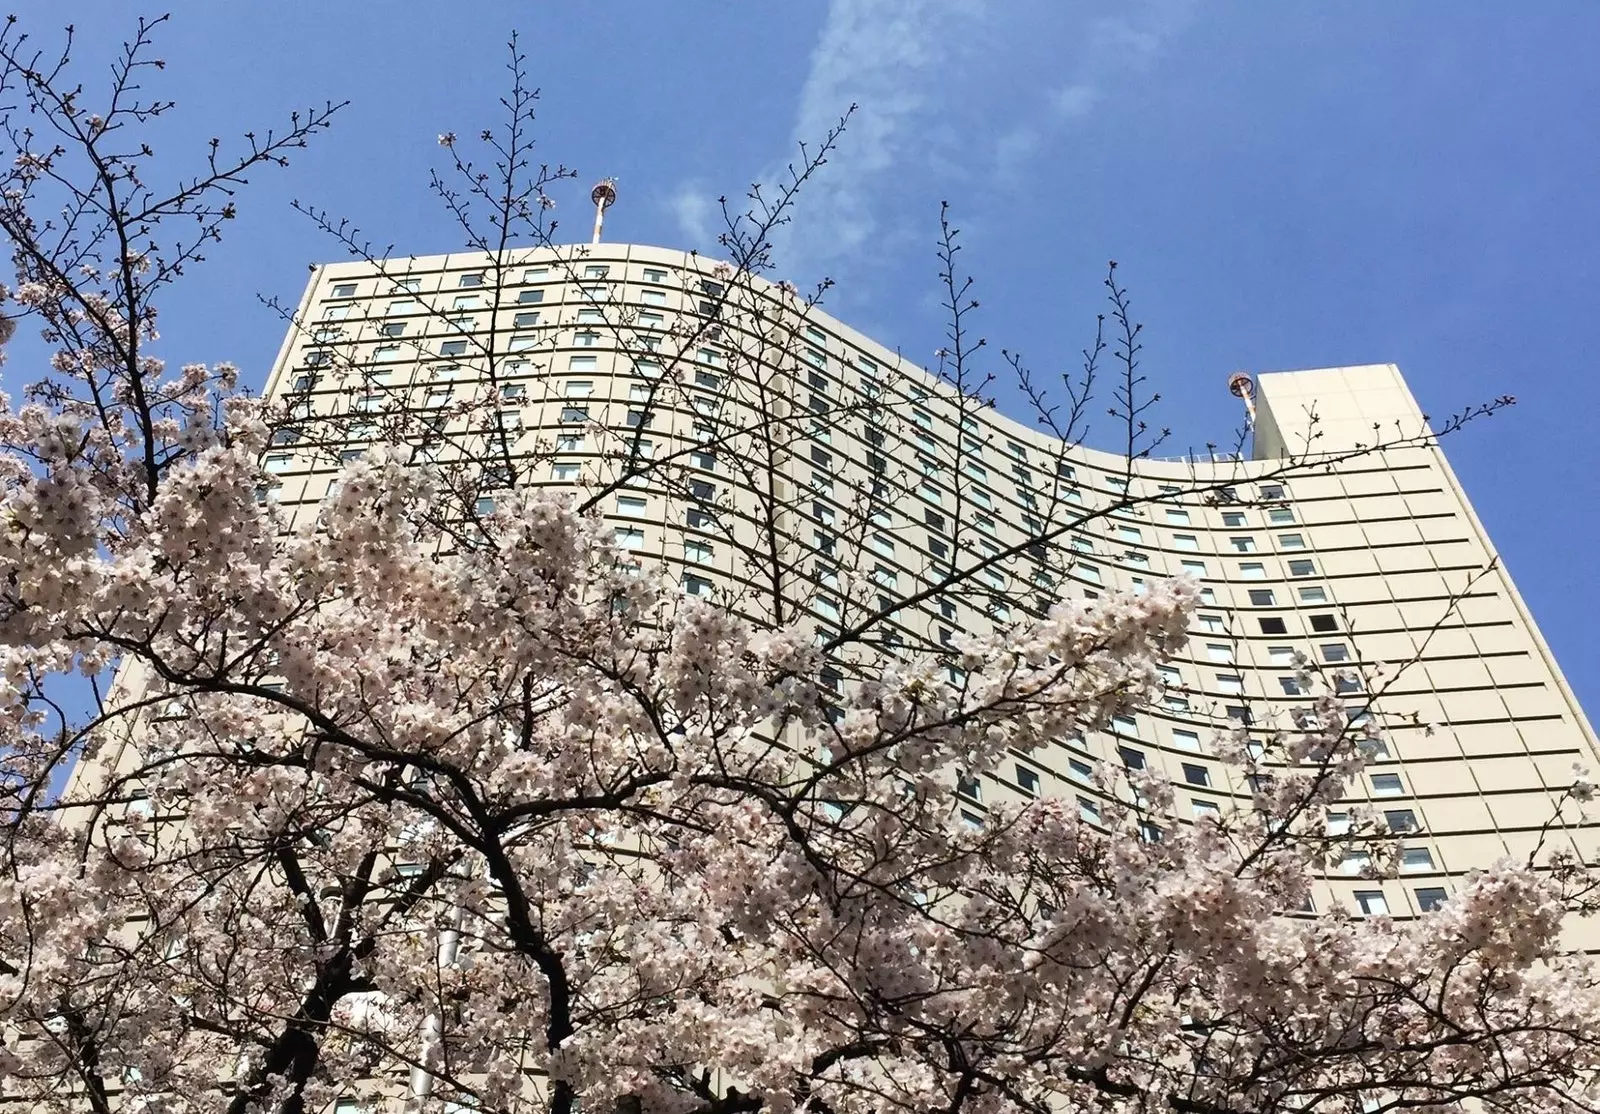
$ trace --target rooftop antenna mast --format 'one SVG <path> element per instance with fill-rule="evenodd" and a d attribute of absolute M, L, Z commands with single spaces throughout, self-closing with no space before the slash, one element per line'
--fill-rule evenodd
<path fill-rule="evenodd" d="M 1247 417 L 1247 429 L 1253 433 L 1255 429 L 1257 417 L 1254 400 L 1255 386 L 1252 378 L 1248 373 L 1241 371 L 1231 375 L 1228 380 L 1228 388 L 1231 394 L 1243 401 Z"/>
<path fill-rule="evenodd" d="M 591 199 L 595 205 L 595 218 L 591 244 L 597 244 L 601 242 L 605 211 L 615 202 L 617 194 L 614 178 L 603 178 L 592 188 Z"/>

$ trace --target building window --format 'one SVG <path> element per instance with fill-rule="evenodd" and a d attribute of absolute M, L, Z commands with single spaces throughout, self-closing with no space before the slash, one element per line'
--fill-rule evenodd
<path fill-rule="evenodd" d="M 1258 562 L 1242 562 L 1239 566 L 1240 575 L 1241 579 L 1266 579 L 1265 565 Z"/>
<path fill-rule="evenodd" d="M 1372 862 L 1370 853 L 1356 850 L 1346 850 L 1340 858 L 1339 865 L 1341 872 L 1348 875 L 1361 875 L 1370 869 Z"/>
<path fill-rule="evenodd" d="M 1015 766 L 1016 783 L 1022 791 L 1030 795 L 1037 796 L 1041 790 L 1041 780 L 1038 773 L 1018 762 Z"/>
<path fill-rule="evenodd" d="M 1242 695 L 1243 691 L 1242 675 L 1218 673 L 1217 678 L 1218 691 L 1225 694 Z"/>
<path fill-rule="evenodd" d="M 1256 543 L 1253 537 L 1245 536 L 1237 536 L 1228 538 L 1231 548 L 1237 552 L 1254 552 L 1257 548 Z"/>
<path fill-rule="evenodd" d="M 1112 728 L 1116 732 L 1137 737 L 1139 733 L 1136 717 L 1125 715 L 1114 715 L 1112 721 Z"/>
<path fill-rule="evenodd" d="M 1180 550 L 1197 551 L 1199 548 L 1198 539 L 1195 535 L 1183 534 L 1174 534 L 1172 539 L 1174 548 Z"/>
<path fill-rule="evenodd" d="M 1297 577 L 1315 575 L 1315 563 L 1309 559 L 1296 559 L 1288 562 L 1290 576 Z"/>
<path fill-rule="evenodd" d="M 576 482 L 580 474 L 580 465 L 573 463 L 557 463 L 552 466 L 552 479 L 558 482 Z"/>
<path fill-rule="evenodd" d="M 1435 865 L 1430 850 L 1425 847 L 1409 847 L 1402 849 L 1401 857 L 1401 870 L 1409 872 L 1423 872 L 1435 870 Z"/>
<path fill-rule="evenodd" d="M 683 543 L 684 549 L 684 560 L 689 563 L 704 564 L 710 564 L 714 557 L 714 549 L 710 544 L 691 539 L 685 539 Z"/>
<path fill-rule="evenodd" d="M 1202 578 L 1208 575 L 1207 567 L 1203 561 L 1195 559 L 1184 559 L 1180 563 L 1184 573 L 1198 578 Z"/>
<path fill-rule="evenodd" d="M 709 597 L 713 590 L 713 584 L 709 579 L 693 574 L 685 574 L 683 581 L 683 589 L 686 595 L 701 597 Z"/>
<path fill-rule="evenodd" d="M 1326 633 L 1337 631 L 1339 627 L 1336 617 L 1330 614 L 1314 614 L 1309 617 L 1309 623 L 1313 632 Z"/>
<path fill-rule="evenodd" d="M 1167 508 L 1165 511 L 1166 520 L 1169 524 L 1178 525 L 1189 525 L 1191 520 L 1187 511 L 1182 509 L 1174 508 Z"/>
<path fill-rule="evenodd" d="M 642 496 L 619 495 L 616 501 L 617 513 L 635 517 L 641 517 L 647 514 L 648 504 L 647 498 Z"/>
<path fill-rule="evenodd" d="M 1281 500 L 1285 498 L 1285 489 L 1283 485 L 1274 483 L 1275 484 L 1262 484 L 1259 488 L 1260 497 L 1264 500 Z"/>
<path fill-rule="evenodd" d="M 1097 824 L 1100 822 L 1100 810 L 1098 804 L 1090 799 L 1079 796 L 1077 797 L 1080 819 L 1085 822 Z"/>
<path fill-rule="evenodd" d="M 1303 695 L 1306 690 L 1294 676 L 1280 676 L 1278 679 L 1284 695 L 1295 696 Z"/>
<path fill-rule="evenodd" d="M 644 548 L 644 533 L 642 529 L 634 527 L 616 527 L 615 532 L 615 539 L 618 546 L 625 549 L 634 550 Z"/>
<path fill-rule="evenodd" d="M 1211 783 L 1208 769 L 1202 766 L 1190 763 L 1182 763 L 1182 770 L 1185 781 L 1189 784 L 1201 787 L 1210 787 Z"/>
<path fill-rule="evenodd" d="M 1131 770 L 1141 770 L 1146 768 L 1147 764 L 1146 756 L 1140 751 L 1131 747 L 1119 746 L 1118 751 L 1119 757 L 1125 767 Z"/>
<path fill-rule="evenodd" d="M 1192 798 L 1192 814 L 1197 820 L 1209 817 L 1215 818 L 1220 816 L 1220 807 L 1214 802 L 1198 798 Z"/>
<path fill-rule="evenodd" d="M 1422 887 L 1414 890 L 1419 910 L 1423 912 L 1430 912 L 1438 909 L 1445 904 L 1448 898 L 1447 890 L 1440 887 Z"/>
<path fill-rule="evenodd" d="M 340 283 L 334 285 L 332 289 L 331 296 L 335 298 L 346 298 L 355 296 L 357 284 L 353 283 Z"/>
<path fill-rule="evenodd" d="M 1246 519 L 1243 512 L 1235 511 L 1229 511 L 1222 514 L 1223 522 L 1226 527 L 1235 528 L 1241 527 L 1246 525 Z"/>
<path fill-rule="evenodd" d="M 1389 909 L 1382 891 L 1356 891 L 1354 897 L 1361 914 L 1371 916 L 1380 916 L 1389 914 Z"/>
<path fill-rule="evenodd" d="M 466 353 L 468 343 L 464 338 L 441 341 L 439 352 L 440 356 L 458 356 Z"/>
<path fill-rule="evenodd" d="M 1287 550 L 1296 550 L 1305 548 L 1305 543 L 1302 535 L 1298 534 L 1280 534 L 1278 537 L 1279 548 Z"/>
<path fill-rule="evenodd" d="M 1395 773 L 1375 773 L 1369 776 L 1374 795 L 1381 796 L 1398 796 L 1404 794 L 1404 787 L 1400 775 Z"/>
<path fill-rule="evenodd" d="M 1261 617 L 1258 621 L 1261 633 L 1269 635 L 1281 635 L 1287 633 L 1286 622 L 1282 617 Z"/>
<path fill-rule="evenodd" d="M 1349 655 L 1347 647 L 1343 643 L 1321 644 L 1320 649 L 1323 660 L 1330 663 L 1341 662 L 1349 660 Z"/>
<path fill-rule="evenodd" d="M 1298 596 L 1301 603 L 1326 603 L 1328 598 L 1325 589 L 1319 586 L 1309 586 L 1298 588 Z"/>
<path fill-rule="evenodd" d="M 1173 729 L 1172 734 L 1174 745 L 1179 748 L 1199 753 L 1202 749 L 1198 733 L 1185 729 Z"/>

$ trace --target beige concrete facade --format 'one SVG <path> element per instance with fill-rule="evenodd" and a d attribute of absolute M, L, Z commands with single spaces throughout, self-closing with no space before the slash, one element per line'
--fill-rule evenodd
<path fill-rule="evenodd" d="M 1577 764 L 1596 766 L 1596 739 L 1533 623 L 1439 448 L 1423 439 L 1424 419 L 1395 367 L 1383 365 L 1261 375 L 1254 459 L 1127 461 L 1123 455 L 1061 445 L 1026 422 L 977 406 L 881 345 L 814 309 L 783 330 L 763 332 L 794 301 L 757 279 L 710 333 L 685 330 L 721 279 L 707 260 L 657 248 L 604 244 L 569 254 L 531 252 L 497 283 L 485 280 L 486 258 L 467 255 L 324 265 L 312 277 L 267 389 L 307 418 L 407 406 L 451 422 L 449 406 L 483 395 L 482 351 L 496 353 L 502 420 L 532 482 L 587 491 L 617 474 L 619 447 L 646 436 L 656 457 L 682 452 L 687 477 L 705 485 L 729 519 L 715 530 L 687 515 L 683 499 L 647 480 L 625 484 L 603 504 L 625 546 L 671 569 L 686 588 L 764 614 L 752 542 L 773 531 L 808 580 L 788 596 L 824 630 L 847 625 L 877 599 L 912 596 L 938 568 L 1007 552 L 1044 525 L 1069 525 L 1052 544 L 1060 572 L 1009 555 L 975 577 L 972 592 L 925 601 L 895 620 L 910 639 L 938 640 L 1016 618 L 1062 594 L 1085 596 L 1189 572 L 1205 591 L 1186 658 L 1173 663 L 1164 700 L 1106 734 L 1014 759 L 961 799 L 969 822 L 982 823 L 985 806 L 1014 793 L 1074 796 L 1087 817 L 1097 815 L 1096 760 L 1149 764 L 1170 776 L 1185 814 L 1250 805 L 1250 786 L 1212 754 L 1213 733 L 1235 720 L 1269 724 L 1296 704 L 1294 652 L 1333 670 L 1410 663 L 1397 677 L 1365 681 L 1344 695 L 1355 714 L 1373 700 L 1388 741 L 1350 797 L 1385 810 L 1395 828 L 1410 829 L 1398 878 L 1370 881 L 1334 868 L 1318 906 L 1337 901 L 1353 911 L 1410 916 L 1445 895 L 1470 868 L 1531 848 Z M 334 466 L 312 459 L 301 443 L 276 446 L 266 458 L 275 497 L 295 523 L 315 516 Z M 765 405 L 788 430 L 757 473 L 739 472 L 723 450 L 694 454 L 708 423 L 754 428 Z M 649 381 L 687 336 L 677 392 L 646 420 L 639 414 Z M 1407 444 L 1308 467 L 1289 467 L 1311 431 L 1320 454 L 1409 439 Z M 891 471 L 890 496 L 857 516 L 861 495 Z M 328 352 L 365 369 L 356 377 L 333 373 Z M 894 401 L 887 441 L 872 400 Z M 342 432 L 353 453 L 373 430 Z M 829 539 L 858 518 L 859 534 Z"/>

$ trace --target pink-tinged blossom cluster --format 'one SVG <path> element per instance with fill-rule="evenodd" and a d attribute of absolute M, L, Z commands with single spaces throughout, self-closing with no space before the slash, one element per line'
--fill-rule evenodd
<path fill-rule="evenodd" d="M 10 1027 L 0 1072 L 37 1109 L 69 1109 L 85 1065 L 159 1111 L 213 1110 L 235 1086 L 264 1110 L 291 1095 L 326 1103 L 369 1078 L 427 1068 L 433 1093 L 507 1110 L 531 1096 L 677 1112 L 742 1109 L 862 1112 L 890 1109 L 1343 1110 L 1401 1095 L 1415 1110 L 1513 1094 L 1518 1111 L 1578 1111 L 1595 1065 L 1596 980 L 1587 961 L 1559 954 L 1564 882 L 1510 861 L 1482 872 L 1441 911 L 1414 922 L 1293 916 L 1330 851 L 1320 817 L 1364 759 L 1337 699 L 1314 699 L 1258 753 L 1240 736 L 1222 742 L 1250 770 L 1280 758 L 1251 810 L 1182 824 L 1160 779 L 1108 776 L 1101 824 L 1056 798 L 994 808 L 977 830 L 951 812 L 952 777 L 1105 725 L 1159 690 L 1158 662 L 1181 646 L 1196 592 L 1186 581 L 1086 604 L 1061 603 L 1045 620 L 955 644 L 956 662 L 893 661 L 835 691 L 820 682 L 825 660 L 808 627 L 763 628 L 624 568 L 604 526 L 558 498 L 522 491 L 501 496 L 475 544 L 452 551 L 439 529 L 451 496 L 436 474 L 383 450 L 349 466 L 316 526 L 289 532 L 255 496 L 266 429 L 256 403 L 200 400 L 211 373 L 186 368 L 172 397 L 187 400 L 162 435 L 178 455 L 150 499 L 95 455 L 80 418 L 33 406 L 0 417 L 12 450 L 3 505 L 6 769 L 18 817 L 0 890 L 0 1006 Z M 73 782 L 50 816 L 37 789 L 50 770 L 25 701 L 28 669 L 121 657 L 125 679 L 84 746 L 104 776 Z M 297 1075 L 291 1049 L 310 1047 L 316 1068 Z"/>
<path fill-rule="evenodd" d="M 1250 806 L 1194 822 L 1177 814 L 1170 784 L 1146 771 L 1101 771 L 1097 818 L 1056 797 L 993 805 L 975 827 L 953 805 L 956 780 L 1103 728 L 1160 693 L 1160 662 L 1181 649 L 1198 592 L 1187 580 L 1055 609 L 995 634 L 958 637 L 943 657 L 834 652 L 807 621 L 765 625 L 679 592 L 654 569 L 632 567 L 601 519 L 537 490 L 503 491 L 482 515 L 463 477 L 388 445 L 348 465 L 316 517 L 293 529 L 258 492 L 275 412 L 238 394 L 234 369 L 109 359 L 131 331 L 111 304 L 71 302 L 57 283 L 25 281 L 15 295 L 57 338 L 93 325 L 104 343 L 63 344 L 51 374 L 80 388 L 0 404 L 0 770 L 8 820 L 0 903 L 0 1088 L 31 1110 L 315 1110 L 370 1087 L 495 1110 L 641 1110 L 670 1114 L 1093 1111 L 1108 1114 L 1487 1110 L 1568 1114 L 1600 1108 L 1600 984 L 1588 959 L 1562 953 L 1563 916 L 1593 900 L 1591 872 L 1567 849 L 1481 870 L 1442 908 L 1414 921 L 1298 914 L 1318 877 L 1355 840 L 1380 872 L 1393 867 L 1394 837 L 1358 809 L 1349 834 L 1330 837 L 1323 822 L 1376 741 L 1301 662 L 1300 686 L 1317 692 L 1287 721 L 1216 740 L 1256 788 Z M 91 723 L 60 725 L 40 698 L 38 676 L 115 663 L 121 675 Z M 58 797 L 50 785 L 73 756 L 86 760 Z M 1594 793 L 1581 772 L 1571 800 Z"/>

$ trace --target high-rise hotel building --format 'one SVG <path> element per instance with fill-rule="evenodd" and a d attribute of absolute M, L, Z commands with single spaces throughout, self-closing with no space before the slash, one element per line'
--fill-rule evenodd
<path fill-rule="evenodd" d="M 339 461 L 382 435 L 387 414 L 417 414 L 448 456 L 452 430 L 474 421 L 517 461 L 516 482 L 568 488 L 592 499 L 640 561 L 663 564 L 689 593 L 713 595 L 762 619 L 778 597 L 826 632 L 902 600 L 881 651 L 929 647 L 1033 613 L 1055 598 L 1133 589 L 1160 577 L 1194 574 L 1204 590 L 1186 655 L 1169 665 L 1165 697 L 1107 732 L 1021 756 L 962 788 L 957 806 L 973 824 L 995 800 L 1019 793 L 1075 797 L 1086 818 L 1098 816 L 1095 762 L 1155 767 L 1172 779 L 1183 814 L 1250 806 L 1251 785 L 1212 753 L 1218 728 L 1274 723 L 1304 699 L 1297 654 L 1325 672 L 1355 718 L 1379 716 L 1385 736 L 1349 802 L 1374 806 L 1405 839 L 1398 878 L 1370 881 L 1357 862 L 1332 864 L 1318 903 L 1342 902 L 1352 913 L 1412 915 L 1442 900 L 1464 872 L 1507 854 L 1527 854 L 1579 765 L 1596 764 L 1596 738 L 1506 571 L 1395 366 L 1379 365 L 1265 374 L 1256 379 L 1253 453 L 1195 460 L 1136 459 L 1066 444 L 975 400 L 764 279 L 739 279 L 691 253 L 608 243 L 564 252 L 530 251 L 509 268 L 474 254 L 323 265 L 312 276 L 266 389 L 306 425 L 280 438 L 264 462 L 289 521 L 315 516 Z M 984 564 L 961 588 L 916 598 L 941 572 Z M 316 427 L 337 429 L 335 451 L 312 451 Z"/>

